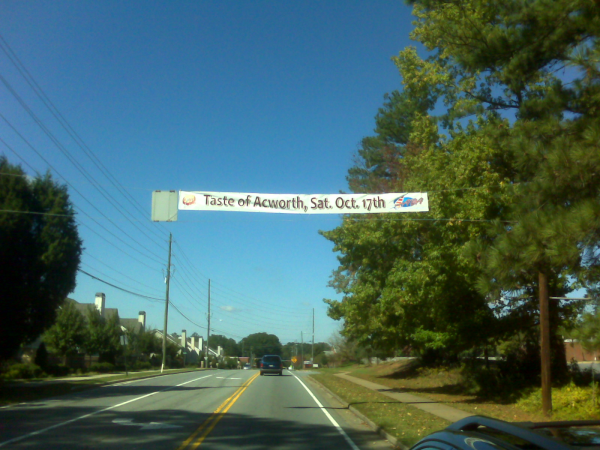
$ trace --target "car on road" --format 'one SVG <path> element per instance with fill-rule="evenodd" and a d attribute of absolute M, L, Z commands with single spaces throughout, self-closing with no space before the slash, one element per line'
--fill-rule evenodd
<path fill-rule="evenodd" d="M 243 368 L 245 370 L 249 370 L 251 369 L 251 365 L 249 364 L 245 364 Z"/>
<path fill-rule="evenodd" d="M 281 376 L 283 371 L 283 364 L 280 355 L 264 355 L 261 359 L 259 366 L 261 376 L 265 374 L 277 374 Z"/>
<path fill-rule="evenodd" d="M 421 440 L 413 446 L 411 450 L 569 450 L 584 447 L 598 447 L 600 443 L 600 421 L 587 420 L 583 421 L 523 422 L 512 423 L 481 416 L 471 416 L 455 422 L 443 430 L 434 433 Z"/>

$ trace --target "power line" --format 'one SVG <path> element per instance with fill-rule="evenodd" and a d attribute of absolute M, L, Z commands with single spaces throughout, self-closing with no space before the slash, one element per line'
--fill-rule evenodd
<path fill-rule="evenodd" d="M 147 268 L 156 272 L 160 273 L 159 270 L 147 264 L 130 254 L 101 235 L 96 231 L 88 225 L 78 220 L 79 225 L 83 226 L 87 228 L 103 240 L 115 248 L 122 253 L 141 264 Z"/>
<path fill-rule="evenodd" d="M 120 207 L 115 209 L 128 220 L 130 220 L 122 210 L 127 210 L 113 197 L 111 198 L 109 194 L 99 185 L 95 179 L 70 153 L 64 146 L 52 133 L 37 116 L 12 87 L 4 77 L 0 73 L 0 80 L 21 105 L 34 121 L 59 150 L 75 167 L 85 178 L 92 182 L 97 191 L 109 202 L 115 202 Z M 156 244 L 154 240 L 148 236 L 143 230 L 131 222 L 139 231 Z M 122 229 L 121 230 L 129 239 L 135 240 Z M 147 250 L 156 256 L 159 256 L 151 251 Z M 15 131 L 17 130 L 9 124 Z"/>
<path fill-rule="evenodd" d="M 49 216 L 64 217 L 68 217 L 73 218 L 76 216 L 73 214 L 59 214 L 40 212 L 27 211 L 7 210 L 0 210 L 0 212 L 5 213 L 25 214 L 38 215 Z"/>
<path fill-rule="evenodd" d="M 0 116 L 27 145 L 61 178 L 63 179 L 65 183 L 86 201 L 99 213 L 103 216 L 103 218 L 109 222 L 120 231 L 143 248 L 145 248 L 142 244 L 132 238 L 126 233 L 108 217 L 101 211 L 85 196 L 62 175 L 20 132 L 8 121 L 4 115 L 0 113 Z M 150 259 L 154 259 L 146 255 L 145 255 L 139 250 L 135 248 L 113 233 L 105 227 L 84 211 L 80 209 L 82 213 L 93 221 L 107 232 L 112 235 L 124 244 L 146 257 Z M 157 261 L 162 265 L 162 260 L 158 259 Z"/>
<path fill-rule="evenodd" d="M 129 282 L 133 282 L 146 289 L 155 290 L 149 286 L 142 283 L 134 278 L 128 276 L 121 272 L 116 270 L 110 266 L 99 259 L 94 257 L 86 251 L 83 252 L 86 258 L 90 258 L 101 264 L 111 270 L 118 272 L 118 274 L 125 277 Z M 89 263 L 81 262 L 85 265 L 94 271 L 126 287 L 129 287 L 133 289 L 138 289 L 131 286 L 129 286 L 121 280 L 113 277 L 88 264 Z M 141 292 L 147 295 L 157 295 L 154 293 L 149 293 Z"/>
<path fill-rule="evenodd" d="M 163 302 L 166 300 L 160 298 L 152 297 L 134 292 L 120 287 L 106 281 L 87 272 L 79 268 L 78 271 L 96 280 L 122 291 L 138 297 L 147 299 L 153 301 Z"/>
<path fill-rule="evenodd" d="M 147 217 L 136 199 L 126 192 L 120 183 L 86 144 L 65 118 L 39 85 L 23 63 L 0 33 L 0 46 L 9 59 L 17 69 L 21 75 L 59 123 L 72 138 L 76 144 L 80 147 L 92 162 L 108 180 L 121 194 L 125 198 L 129 197 L 129 200 L 133 205 L 143 216 Z M 164 238 L 156 233 L 152 227 L 147 227 L 152 232 L 160 239 Z"/>

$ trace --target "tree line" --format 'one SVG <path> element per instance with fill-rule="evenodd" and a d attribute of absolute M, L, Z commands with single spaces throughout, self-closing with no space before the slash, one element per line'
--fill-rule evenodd
<path fill-rule="evenodd" d="M 339 267 L 332 274 L 330 285 L 343 296 L 341 300 L 326 299 L 329 317 L 343 321 L 343 336 L 384 356 L 407 351 L 432 364 L 457 361 L 464 356 L 486 356 L 499 351 L 516 368 L 530 367 L 530 372 L 516 370 L 525 378 L 539 372 L 539 288 L 547 289 L 550 297 L 561 297 L 583 287 L 597 300 L 600 260 L 600 52 L 598 46 L 600 11 L 594 1 L 538 0 L 525 1 L 411 0 L 416 21 L 410 37 L 426 49 L 427 57 L 420 56 L 415 47 L 406 47 L 393 59 L 402 79 L 402 88 L 389 94 L 376 116 L 374 134 L 363 139 L 347 178 L 352 193 L 429 192 L 429 213 L 346 215 L 339 227 L 321 233 L 339 254 Z M 566 372 L 563 339 L 558 330 L 573 327 L 584 306 L 581 302 L 550 300 L 551 343 L 554 378 L 560 379 Z"/>

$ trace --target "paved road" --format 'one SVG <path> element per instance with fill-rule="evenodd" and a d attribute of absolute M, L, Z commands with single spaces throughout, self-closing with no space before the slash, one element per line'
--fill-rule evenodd
<path fill-rule="evenodd" d="M 259 376 L 255 370 L 217 371 L 191 372 L 116 384 L 57 398 L 0 409 L 0 447 L 7 448 L 145 449 L 262 449 L 266 448 L 289 449 L 380 449 L 389 447 L 344 408 L 336 404 L 302 376 L 286 371 L 283 376 Z"/>

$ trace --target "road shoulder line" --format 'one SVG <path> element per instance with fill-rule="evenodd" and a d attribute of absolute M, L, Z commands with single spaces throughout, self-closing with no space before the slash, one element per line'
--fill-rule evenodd
<path fill-rule="evenodd" d="M 364 422 L 375 432 L 380 436 L 385 439 L 394 447 L 403 450 L 408 450 L 409 448 L 392 435 L 388 433 L 380 426 L 371 420 L 365 415 L 359 411 L 353 406 L 351 405 L 311 376 L 307 378 L 320 389 L 344 406 L 357 417 Z"/>
<path fill-rule="evenodd" d="M 309 394 L 321 410 L 337 430 L 344 438 L 353 450 L 360 450 L 359 448 L 331 415 L 323 406 L 310 389 L 306 385 L 302 380 L 292 372 L 290 372 L 295 379 L 300 383 Z"/>

